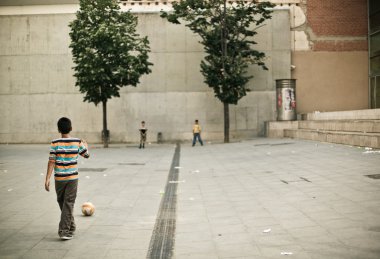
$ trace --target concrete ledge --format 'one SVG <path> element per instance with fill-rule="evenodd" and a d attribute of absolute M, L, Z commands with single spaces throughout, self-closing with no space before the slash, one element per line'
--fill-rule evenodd
<path fill-rule="evenodd" d="M 380 120 L 322 120 L 317 120 L 313 121 L 299 121 L 299 129 L 321 130 L 332 131 L 344 131 L 351 132 L 374 133 L 380 133 Z"/>
<path fill-rule="evenodd" d="M 302 117 L 303 120 L 380 120 L 380 109 L 366 109 L 364 110 L 340 111 L 334 112 L 319 112 L 303 114 Z"/>
<path fill-rule="evenodd" d="M 267 121 L 269 122 L 265 122 L 265 136 L 269 138 L 283 138 L 284 136 L 284 130 L 287 129 L 298 129 L 299 126 L 298 121 Z"/>
<path fill-rule="evenodd" d="M 331 131 L 327 131 L 300 129 L 287 129 L 283 131 L 285 137 L 301 139 L 333 143 L 350 145 L 355 146 L 359 146 L 375 148 L 380 148 L 380 133 L 369 133 L 349 132 Z"/>

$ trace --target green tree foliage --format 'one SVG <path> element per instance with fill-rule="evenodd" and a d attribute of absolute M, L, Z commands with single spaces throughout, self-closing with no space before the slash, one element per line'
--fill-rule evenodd
<path fill-rule="evenodd" d="M 239 100 L 247 94 L 247 82 L 254 76 L 248 74 L 248 68 L 250 64 L 255 64 L 267 70 L 264 62 L 265 58 L 265 53 L 252 49 L 256 43 L 253 39 L 257 32 L 257 28 L 264 25 L 265 20 L 270 19 L 272 11 L 273 4 L 269 2 L 245 1 L 236 1 L 232 4 L 227 5 L 225 0 L 181 0 L 183 1 L 173 3 L 173 12 L 162 12 L 161 17 L 166 18 L 170 23 L 179 24 L 183 21 L 195 33 L 202 37 L 200 42 L 204 47 L 206 54 L 205 58 L 201 62 L 201 72 L 205 79 L 205 83 L 214 90 L 215 96 L 224 104 L 225 120 L 225 142 L 229 142 L 229 123 L 228 104 L 237 104 Z"/>
<path fill-rule="evenodd" d="M 84 101 L 91 102 L 96 105 L 102 102 L 103 106 L 103 138 L 105 146 L 108 146 L 108 135 L 106 114 L 106 104 L 108 99 L 120 96 L 119 91 L 121 87 L 129 85 L 136 87 L 142 74 L 148 74 L 152 71 L 149 67 L 153 64 L 148 61 L 148 55 L 150 51 L 149 42 L 147 37 L 141 37 L 136 32 L 137 18 L 129 12 L 122 12 L 116 0 L 80 0 L 80 9 L 76 14 L 76 19 L 70 23 L 71 30 L 70 34 L 73 59 L 75 64 L 74 71 L 75 69 L 76 84 L 79 88 L 80 92 L 85 94 Z"/>

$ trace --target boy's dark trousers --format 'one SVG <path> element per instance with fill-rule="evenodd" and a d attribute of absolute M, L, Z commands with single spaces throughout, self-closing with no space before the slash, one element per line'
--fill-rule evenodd
<path fill-rule="evenodd" d="M 193 141 L 192 145 L 193 147 L 196 143 L 197 138 L 198 140 L 203 147 L 203 142 L 201 138 L 200 133 L 194 133 L 193 136 Z"/>
<path fill-rule="evenodd" d="M 139 148 L 142 149 L 140 148 L 145 148 L 146 137 L 146 133 L 142 133 L 141 131 L 140 136 L 140 144 Z"/>
<path fill-rule="evenodd" d="M 55 187 L 57 196 L 57 200 L 61 210 L 61 220 L 60 220 L 58 233 L 61 237 L 69 234 L 73 234 L 76 228 L 74 219 L 73 214 L 74 205 L 77 194 L 78 180 L 74 180 L 70 181 L 55 181 Z"/>

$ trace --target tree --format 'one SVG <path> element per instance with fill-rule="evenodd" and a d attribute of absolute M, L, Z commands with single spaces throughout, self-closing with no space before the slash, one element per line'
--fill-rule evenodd
<path fill-rule="evenodd" d="M 173 3 L 173 12 L 162 12 L 161 17 L 165 18 L 170 22 L 176 24 L 180 24 L 180 20 L 186 21 L 186 26 L 201 37 L 200 43 L 204 46 L 206 54 L 205 58 L 201 62 L 201 72 L 205 79 L 205 83 L 214 90 L 215 96 L 223 103 L 224 109 L 224 142 L 229 142 L 229 104 L 237 104 L 240 99 L 246 95 L 249 90 L 245 84 L 254 76 L 247 73 L 249 65 L 255 64 L 267 70 L 264 61 L 265 57 L 265 53 L 252 49 L 253 45 L 257 43 L 252 39 L 257 33 L 256 29 L 262 26 L 264 21 L 271 18 L 271 8 L 275 6 L 270 2 L 244 1 L 239 0 L 227 6 L 227 0 L 180 0 L 182 1 Z"/>
<path fill-rule="evenodd" d="M 143 74 L 147 74 L 151 72 L 149 66 L 154 65 L 148 61 L 148 54 L 150 51 L 149 42 L 147 37 L 141 37 L 136 33 L 137 17 L 133 16 L 130 12 L 122 12 L 116 0 L 80 0 L 80 9 L 76 14 L 76 19 L 70 23 L 71 30 L 70 34 L 73 59 L 75 64 L 74 71 L 75 69 L 76 84 L 79 88 L 80 92 L 85 94 L 84 101 L 93 103 L 97 105 L 102 102 L 103 110 L 103 127 L 102 136 L 104 147 L 108 147 L 109 137 L 109 132 L 107 128 L 107 100 L 113 97 L 120 97 L 119 91 L 122 86 L 137 86 L 140 78 Z"/>

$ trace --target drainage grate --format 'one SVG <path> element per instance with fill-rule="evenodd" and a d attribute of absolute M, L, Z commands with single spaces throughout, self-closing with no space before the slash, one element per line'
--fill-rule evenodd
<path fill-rule="evenodd" d="M 272 143 L 274 144 L 267 143 L 255 144 L 252 146 L 274 146 L 285 145 L 296 144 L 293 142 L 285 142 L 281 143 Z"/>
<path fill-rule="evenodd" d="M 108 169 L 106 168 L 80 168 L 79 171 L 84 172 L 102 172 Z"/>
<path fill-rule="evenodd" d="M 380 174 L 374 174 L 370 175 L 364 175 L 367 177 L 373 179 L 380 179 Z"/>
<path fill-rule="evenodd" d="M 287 145 L 294 144 L 296 143 L 291 142 L 287 142 L 285 143 L 279 143 L 271 144 L 271 146 Z"/>
<path fill-rule="evenodd" d="M 280 178 L 280 181 L 286 184 L 297 182 L 307 182 L 311 183 L 311 181 L 306 178 L 302 177 L 298 177 L 301 179 L 299 180 L 287 180 L 289 181 L 281 180 Z"/>
<path fill-rule="evenodd" d="M 367 230 L 374 232 L 380 232 L 380 226 L 373 226 L 375 227 L 371 227 Z"/>
<path fill-rule="evenodd" d="M 128 163 L 118 163 L 118 165 L 145 165 L 145 163 L 130 162 L 126 162 Z"/>
<path fill-rule="evenodd" d="M 307 182 L 311 182 L 310 183 L 312 182 L 306 178 L 302 177 L 299 178 Z"/>
<path fill-rule="evenodd" d="M 173 158 L 165 189 L 164 195 L 163 195 L 158 213 L 150 243 L 148 252 L 147 259 L 169 259 L 173 257 L 173 253 L 175 240 L 176 222 L 177 192 L 178 183 L 170 184 L 170 182 L 177 182 L 179 175 L 179 171 L 174 168 L 179 166 L 180 156 L 180 146 L 181 145 L 177 144 Z"/>

